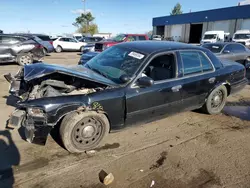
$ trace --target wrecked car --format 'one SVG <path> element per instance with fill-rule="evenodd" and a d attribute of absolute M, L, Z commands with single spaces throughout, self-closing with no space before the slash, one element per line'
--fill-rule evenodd
<path fill-rule="evenodd" d="M 30 35 L 16 34 L 0 34 L 0 63 L 12 62 L 16 62 L 20 65 L 22 66 L 26 64 L 31 64 L 36 60 L 38 61 L 45 56 L 43 49 L 44 47 Z"/>
<path fill-rule="evenodd" d="M 17 103 L 17 107 L 10 117 L 8 126 L 13 127 L 24 126 L 27 140 L 32 143 L 45 144 L 49 133 L 54 128 L 58 126 L 61 138 L 66 149 L 71 152 L 81 152 L 96 148 L 108 133 L 121 129 L 129 125 L 152 120 L 186 110 L 200 109 L 209 114 L 216 114 L 220 113 L 226 102 L 227 97 L 235 92 L 240 91 L 248 82 L 245 76 L 245 67 L 237 63 L 219 59 L 207 49 L 191 45 L 172 42 L 148 41 L 121 43 L 110 48 L 99 54 L 90 60 L 83 66 L 63 67 L 46 64 L 27 65 L 14 76 L 10 74 L 4 76 L 11 83 L 10 92 L 21 100 Z"/>

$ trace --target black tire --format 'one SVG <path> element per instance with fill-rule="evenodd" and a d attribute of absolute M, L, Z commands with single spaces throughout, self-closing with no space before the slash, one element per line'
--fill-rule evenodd
<path fill-rule="evenodd" d="M 206 102 L 202 108 L 203 111 L 208 114 L 219 114 L 224 107 L 226 103 L 226 100 L 228 95 L 227 88 L 223 85 L 221 85 L 213 90 L 208 97 L 206 101 Z"/>
<path fill-rule="evenodd" d="M 80 113 L 74 112 L 65 116 L 61 124 L 60 129 L 60 135 L 63 143 L 65 147 L 69 152 L 74 153 L 80 153 L 86 151 L 91 150 L 95 148 L 100 144 L 104 137 L 108 134 L 109 130 L 109 122 L 106 116 L 103 114 L 92 111 L 88 111 L 90 112 L 86 112 Z"/>
<path fill-rule="evenodd" d="M 61 46 L 57 46 L 55 50 L 58 54 L 59 53 L 63 51 L 63 48 Z"/>
<path fill-rule="evenodd" d="M 244 63 L 244 65 L 246 69 L 250 67 L 250 57 L 247 57 Z"/>
<path fill-rule="evenodd" d="M 21 54 L 17 56 L 17 63 L 22 66 L 26 65 L 27 64 L 32 64 L 33 62 L 33 55 L 29 53 L 24 53 L 26 54 Z"/>
<path fill-rule="evenodd" d="M 83 52 L 84 48 L 84 47 L 83 45 L 80 49 L 80 52 Z"/>

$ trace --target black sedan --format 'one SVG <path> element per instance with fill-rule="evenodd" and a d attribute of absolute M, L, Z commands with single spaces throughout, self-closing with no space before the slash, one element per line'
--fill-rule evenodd
<path fill-rule="evenodd" d="M 230 43 L 211 43 L 202 45 L 202 47 L 206 48 L 213 52 L 217 57 L 230 60 L 235 61 L 242 64 L 247 68 L 249 68 L 250 66 L 250 50 L 243 45 L 238 43 L 234 43 L 232 42 Z"/>
<path fill-rule="evenodd" d="M 24 126 L 28 142 L 45 144 L 48 135 L 52 128 L 60 125 L 60 135 L 66 149 L 71 152 L 81 152 L 96 148 L 108 133 L 135 123 L 147 121 L 186 110 L 200 109 L 209 114 L 216 114 L 220 113 L 226 102 L 227 97 L 235 92 L 240 91 L 248 82 L 245 76 L 245 67 L 237 63 L 218 60 L 216 56 L 207 49 L 191 45 L 171 42 L 143 41 L 122 43 L 109 48 L 89 61 L 83 66 L 63 67 L 47 64 L 37 64 L 25 66 L 16 76 L 5 75 L 6 79 L 11 82 L 10 93 L 20 98 L 17 108 L 10 117 L 8 126 L 13 127 Z"/>

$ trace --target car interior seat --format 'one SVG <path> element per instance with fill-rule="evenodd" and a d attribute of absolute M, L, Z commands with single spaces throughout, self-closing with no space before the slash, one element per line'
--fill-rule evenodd
<path fill-rule="evenodd" d="M 150 73 L 149 77 L 150 77 L 155 81 L 163 80 L 172 78 L 173 76 L 173 71 L 174 59 L 173 55 L 163 55 L 165 56 L 161 56 L 153 60 L 152 64 L 154 65 Z"/>

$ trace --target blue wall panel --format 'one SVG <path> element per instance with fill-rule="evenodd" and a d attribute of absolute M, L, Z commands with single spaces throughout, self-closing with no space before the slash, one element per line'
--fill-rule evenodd
<path fill-rule="evenodd" d="M 153 18 L 153 26 L 160 26 L 167 25 L 180 24 L 193 23 L 206 22 L 224 20 L 239 19 L 243 19 L 250 18 L 250 5 L 245 5 L 243 6 L 238 6 L 225 8 L 210 10 L 197 12 L 182 14 L 181 15 L 169 16 L 159 17 Z"/>

